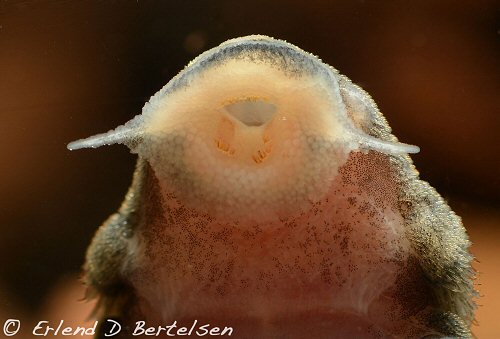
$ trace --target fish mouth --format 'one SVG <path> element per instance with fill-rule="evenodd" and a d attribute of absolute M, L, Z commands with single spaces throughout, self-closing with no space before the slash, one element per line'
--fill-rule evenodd
<path fill-rule="evenodd" d="M 219 151 L 243 164 L 252 166 L 261 165 L 267 162 L 275 149 L 276 143 L 276 139 L 283 141 L 287 134 L 284 130 L 283 122 L 288 119 L 280 113 L 278 105 L 270 101 L 264 97 L 254 96 L 248 96 L 240 98 L 228 100 L 222 104 L 221 117 L 214 141 L 216 147 Z"/>
<path fill-rule="evenodd" d="M 266 101 L 262 98 L 250 97 L 225 105 L 224 108 L 229 116 L 233 117 L 237 121 L 247 127 L 260 127 L 270 122 L 276 114 L 277 108 L 275 104 Z"/>

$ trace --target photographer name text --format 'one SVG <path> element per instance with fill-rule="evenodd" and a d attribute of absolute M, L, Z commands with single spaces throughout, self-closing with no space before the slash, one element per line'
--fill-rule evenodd
<path fill-rule="evenodd" d="M 195 320 L 187 326 L 180 326 L 176 320 L 170 324 L 161 326 L 148 326 L 145 321 L 137 321 L 134 326 L 127 330 L 128 334 L 134 336 L 157 336 L 164 335 L 172 337 L 181 336 L 232 336 L 234 328 L 225 326 L 221 327 L 213 326 L 209 324 L 200 324 L 198 320 Z M 105 337 L 113 337 L 125 330 L 119 322 L 111 319 L 106 319 L 101 325 L 99 320 L 88 326 L 68 326 L 63 319 L 55 323 L 44 320 L 39 321 L 34 327 L 29 328 L 32 335 L 45 337 L 50 336 L 94 336 L 101 326 L 101 334 Z M 9 319 L 4 322 L 3 333 L 6 336 L 14 336 L 20 332 L 21 328 L 21 321 L 17 319 Z"/>

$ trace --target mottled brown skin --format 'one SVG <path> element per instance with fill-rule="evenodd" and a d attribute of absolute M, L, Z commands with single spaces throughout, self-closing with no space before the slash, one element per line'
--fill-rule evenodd
<path fill-rule="evenodd" d="M 344 180 L 355 180 L 366 191 L 390 200 L 398 207 L 405 220 L 406 236 L 410 240 L 412 252 L 405 273 L 401 275 L 392 293 L 399 298 L 410 314 L 419 308 L 418 321 L 434 331 L 429 335 L 465 338 L 472 338 L 470 327 L 475 306 L 472 301 L 474 272 L 471 267 L 472 258 L 468 249 L 470 244 L 460 220 L 430 185 L 418 179 L 418 175 L 409 157 L 387 155 L 371 151 L 367 153 L 355 152 L 339 171 Z M 85 281 L 89 289 L 89 296 L 99 297 L 98 313 L 102 319 L 109 318 L 119 319 L 126 325 L 132 326 L 142 315 L 137 306 L 140 302 L 128 279 L 127 263 L 131 260 L 127 241 L 141 232 L 147 236 L 150 224 L 161 217 L 161 199 L 155 174 L 146 161 L 139 158 L 132 185 L 121 208 L 101 226 L 88 249 L 85 267 Z M 364 103 L 364 112 L 350 96 L 344 95 L 349 112 L 357 110 L 356 116 L 351 117 L 359 127 L 368 134 L 384 140 L 394 140 L 386 121 L 372 102 Z M 279 321 L 265 330 L 252 329 L 255 337 L 270 336 L 279 336 L 282 327 L 290 327 L 291 323 L 309 322 L 305 317 L 291 322 L 287 321 L 280 325 Z M 341 78 L 340 83 L 343 94 L 355 87 L 347 78 Z M 370 164 L 366 172 L 351 172 L 352 166 L 362 166 Z M 398 334 L 394 337 L 415 337 L 412 333 Z M 314 337 L 321 337 L 325 333 L 315 333 Z M 387 182 L 393 182 L 391 189 L 387 188 Z M 317 330 L 319 316 L 314 318 Z M 249 325 L 243 321 L 240 330 Z M 127 337 L 125 330 L 121 335 Z M 351 173 L 361 177 L 352 177 Z M 237 318 L 232 319 L 233 326 Z M 354 320 L 346 318 L 346 322 Z"/>

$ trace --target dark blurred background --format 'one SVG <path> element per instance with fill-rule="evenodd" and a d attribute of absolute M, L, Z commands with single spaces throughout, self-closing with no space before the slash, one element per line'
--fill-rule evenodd
<path fill-rule="evenodd" d="M 500 142 L 499 3 L 491 0 L 451 1 L 288 0 L 218 1 L 189 0 L 177 1 L 0 1 L 0 325 L 4 317 L 34 317 L 52 306 L 59 290 L 75 286 L 86 248 L 99 224 L 118 207 L 129 185 L 135 159 L 124 145 L 70 153 L 65 147 L 69 141 L 109 130 L 139 114 L 145 101 L 198 54 L 230 38 L 251 34 L 264 34 L 283 39 L 319 56 L 368 91 L 376 101 L 400 140 L 421 146 L 421 153 L 412 156 L 422 177 L 433 185 L 462 217 L 475 244 L 473 249 L 479 259 L 481 306 L 478 315 L 480 326 L 475 330 L 479 337 L 500 337 L 500 329 L 493 320 L 500 310 L 500 294 L 495 285 L 500 282 L 500 253 L 496 249 L 500 236 L 500 185 L 499 174 Z M 83 296 L 73 290 L 67 294 L 70 300 Z"/>

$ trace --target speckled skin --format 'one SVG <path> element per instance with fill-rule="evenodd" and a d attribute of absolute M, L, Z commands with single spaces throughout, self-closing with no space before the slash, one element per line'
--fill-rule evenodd
<path fill-rule="evenodd" d="M 268 220 L 238 219 L 185 203 L 182 189 L 155 169 L 154 162 L 140 156 L 132 185 L 120 210 L 101 226 L 87 252 L 85 280 L 91 295 L 98 295 L 100 316 L 120 319 L 131 327 L 138 320 L 146 320 L 151 326 L 195 319 L 234 327 L 237 338 L 346 338 L 419 338 L 424 336 L 469 338 L 475 305 L 469 241 L 460 220 L 431 186 L 420 179 L 408 155 L 385 154 L 379 151 L 358 149 L 347 152 L 337 171 L 325 174 L 332 177 L 321 197 L 300 205 L 295 213 Z M 385 120 L 368 94 L 332 69 L 338 83 L 342 100 L 352 124 L 368 135 L 384 141 L 397 141 Z M 287 48 L 304 53 L 292 45 L 283 44 Z M 314 144 L 305 145 L 313 151 Z M 188 143 L 181 140 L 184 149 Z M 298 68 L 295 62 L 290 69 Z"/>

